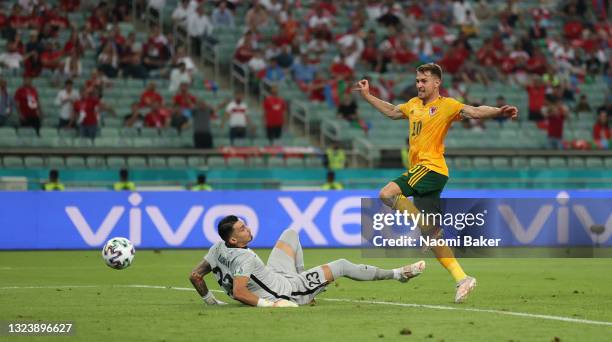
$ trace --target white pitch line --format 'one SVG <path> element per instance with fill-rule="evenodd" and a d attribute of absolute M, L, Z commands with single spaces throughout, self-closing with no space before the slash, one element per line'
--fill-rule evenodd
<path fill-rule="evenodd" d="M 359 300 L 335 298 L 320 298 L 319 300 L 334 302 L 342 302 L 358 304 L 384 305 L 405 307 L 430 309 L 439 310 L 450 310 L 471 312 L 488 313 L 513 316 L 521 317 L 534 318 L 574 323 L 595 325 L 612 326 L 612 322 L 591 320 L 560 316 L 527 313 L 523 312 L 506 311 L 490 309 L 466 308 L 458 306 L 454 307 L 450 306 L 424 304 L 378 301 Z M 43 289 L 66 288 L 100 288 L 105 286 L 95 285 L 77 285 L 69 286 L 64 285 L 60 286 L 12 286 L 0 287 L 0 290 L 21 289 Z M 166 286 L 150 285 L 136 285 L 112 285 L 109 287 L 131 288 L 166 289 L 180 291 L 196 291 L 192 288 Z M 210 290 L 214 292 L 224 293 L 220 290 Z"/>

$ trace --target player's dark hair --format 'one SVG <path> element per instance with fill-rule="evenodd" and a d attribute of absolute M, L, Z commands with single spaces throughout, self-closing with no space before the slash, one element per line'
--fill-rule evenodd
<path fill-rule="evenodd" d="M 429 71 L 432 75 L 437 76 L 441 81 L 442 79 L 442 67 L 435 63 L 427 63 L 422 65 L 421 65 L 415 70 L 420 73 L 424 73 Z"/>
<path fill-rule="evenodd" d="M 202 174 L 199 174 L 197 178 L 197 182 L 201 184 L 206 182 L 206 175 Z"/>
<path fill-rule="evenodd" d="M 238 221 L 238 217 L 234 215 L 229 215 L 222 219 L 218 224 L 218 233 L 220 237 L 221 237 L 223 241 L 227 242 L 233 231 L 233 227 L 236 222 Z"/>
<path fill-rule="evenodd" d="M 59 175 L 59 174 L 58 170 L 54 169 L 51 169 L 49 173 L 49 178 L 52 180 L 56 181 L 58 179 Z"/>
<path fill-rule="evenodd" d="M 123 180 L 127 180 L 128 178 L 128 170 L 126 169 L 121 169 L 119 172 L 120 179 Z"/>

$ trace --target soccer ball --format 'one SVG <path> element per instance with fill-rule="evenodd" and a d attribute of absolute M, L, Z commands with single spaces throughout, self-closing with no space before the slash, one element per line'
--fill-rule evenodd
<path fill-rule="evenodd" d="M 124 269 L 130 266 L 132 262 L 135 255 L 135 250 L 133 245 L 128 239 L 121 237 L 114 237 L 107 242 L 103 248 L 102 253 L 103 258 L 106 264 L 110 267 L 114 269 Z"/>

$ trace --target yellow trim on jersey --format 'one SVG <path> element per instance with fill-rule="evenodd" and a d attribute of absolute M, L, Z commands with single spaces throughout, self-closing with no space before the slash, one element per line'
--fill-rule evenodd
<path fill-rule="evenodd" d="M 415 173 L 423 166 L 419 165 L 416 165 L 412 167 L 409 171 L 409 173 Z"/>
<path fill-rule="evenodd" d="M 420 171 L 416 174 L 411 177 L 408 183 L 412 188 L 420 179 L 426 175 L 429 171 L 427 168 L 422 168 L 424 169 Z"/>

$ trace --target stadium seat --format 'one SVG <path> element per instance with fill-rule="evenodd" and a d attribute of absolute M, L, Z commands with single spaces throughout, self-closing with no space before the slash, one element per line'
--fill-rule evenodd
<path fill-rule="evenodd" d="M 285 159 L 281 157 L 272 156 L 267 159 L 268 167 L 275 168 L 280 168 L 285 167 Z"/>
<path fill-rule="evenodd" d="M 287 158 L 286 161 L 286 166 L 290 168 L 304 168 L 305 164 L 305 162 L 303 158 Z"/>
<path fill-rule="evenodd" d="M 184 169 L 187 167 L 187 163 L 185 157 L 181 157 L 175 156 L 177 157 L 169 157 L 167 161 L 170 168 L 177 169 Z"/>
<path fill-rule="evenodd" d="M 212 169 L 217 168 L 225 168 L 226 166 L 226 161 L 224 157 L 210 156 L 212 157 L 208 157 L 207 162 L 208 167 Z"/>
<path fill-rule="evenodd" d="M 46 166 L 50 168 L 53 168 L 60 169 L 65 167 L 65 161 L 63 157 L 51 156 L 53 157 L 48 157 L 46 160 Z"/>
<path fill-rule="evenodd" d="M 506 157 L 493 157 L 491 161 L 492 163 L 492 167 L 496 169 L 506 169 L 510 168 L 510 159 Z"/>
<path fill-rule="evenodd" d="M 568 165 L 570 168 L 577 169 L 581 169 L 585 168 L 585 162 L 584 158 L 580 157 L 570 157 L 568 160 Z"/>
<path fill-rule="evenodd" d="M 206 161 L 204 157 L 194 156 L 189 156 L 187 159 L 187 165 L 192 168 L 202 168 L 206 167 Z"/>
<path fill-rule="evenodd" d="M 323 167 L 323 161 L 321 157 L 313 156 L 306 158 L 306 166 L 310 167 L 319 168 Z"/>
<path fill-rule="evenodd" d="M 604 160 L 603 162 L 602 158 L 596 157 L 587 157 L 586 160 L 586 168 L 589 169 L 595 169 L 600 168 L 598 169 L 604 168 Z"/>
<path fill-rule="evenodd" d="M 472 159 L 467 157 L 456 157 L 455 159 L 454 157 L 454 162 L 455 166 L 459 169 L 467 169 L 472 167 Z"/>
<path fill-rule="evenodd" d="M 529 167 L 535 169 L 544 169 L 548 167 L 548 164 L 546 158 L 542 157 L 532 157 L 530 158 L 529 159 Z"/>
<path fill-rule="evenodd" d="M 132 169 L 136 169 L 138 168 L 143 169 L 147 167 L 147 162 L 145 157 L 132 156 L 127 158 L 127 166 Z"/>
<path fill-rule="evenodd" d="M 548 166 L 551 168 L 556 168 L 558 169 L 567 167 L 567 163 L 565 158 L 559 157 L 552 157 L 548 159 Z"/>
<path fill-rule="evenodd" d="M 240 157 L 237 157 L 233 158 L 228 158 L 227 161 L 227 166 L 231 168 L 243 168 L 246 166 L 245 159 L 245 158 Z"/>
<path fill-rule="evenodd" d="M 23 167 L 23 160 L 21 157 L 11 156 L 5 156 L 3 159 L 3 166 L 6 168 L 19 168 Z"/>
<path fill-rule="evenodd" d="M 153 168 L 165 168 L 167 167 L 166 158 L 162 157 L 149 157 L 149 166 Z"/>
<path fill-rule="evenodd" d="M 66 167 L 73 169 L 78 169 L 85 168 L 86 166 L 85 160 L 83 157 L 71 156 L 66 158 Z"/>
<path fill-rule="evenodd" d="M 26 168 L 40 168 L 44 167 L 44 159 L 38 156 L 26 156 L 24 159 L 24 164 Z"/>
<path fill-rule="evenodd" d="M 112 169 L 116 169 L 125 168 L 126 166 L 126 162 L 124 157 L 112 157 L 112 156 L 107 158 L 107 163 L 108 167 Z"/>
<path fill-rule="evenodd" d="M 491 160 L 489 157 L 475 157 L 473 160 L 474 167 L 480 169 L 487 169 L 492 167 Z"/>
<path fill-rule="evenodd" d="M 88 168 L 93 169 L 98 169 L 105 168 L 106 166 L 106 162 L 104 157 L 98 156 L 89 156 L 87 157 L 86 158 L 86 164 Z"/>
<path fill-rule="evenodd" d="M 512 167 L 515 169 L 524 169 L 528 167 L 529 165 L 528 159 L 524 157 L 513 157 L 511 160 Z"/>
<path fill-rule="evenodd" d="M 606 157 L 605 159 L 604 157 L 604 162 L 606 170 L 607 169 L 612 169 L 612 157 Z"/>

